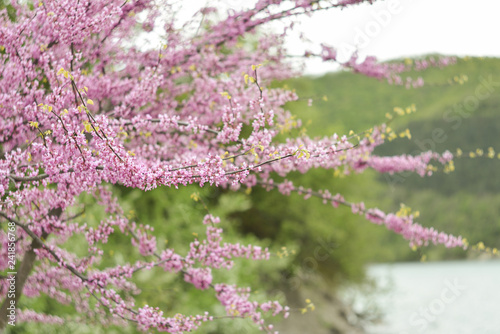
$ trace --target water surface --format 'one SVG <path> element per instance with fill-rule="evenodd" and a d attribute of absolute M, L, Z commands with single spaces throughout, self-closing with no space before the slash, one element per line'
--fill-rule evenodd
<path fill-rule="evenodd" d="M 372 300 L 358 300 L 358 306 L 371 302 L 376 304 L 385 315 L 380 323 L 368 326 L 367 330 L 368 334 L 417 334 L 421 333 L 432 334 L 469 334 L 473 333 L 488 334 L 500 334 L 500 261 L 496 260 L 488 261 L 465 261 L 418 263 L 406 263 L 373 265 L 368 268 L 368 275 L 374 278 L 380 287 L 385 291 L 371 296 Z"/>

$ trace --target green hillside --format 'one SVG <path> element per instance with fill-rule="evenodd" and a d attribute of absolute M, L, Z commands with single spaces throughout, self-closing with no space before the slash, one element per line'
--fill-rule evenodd
<path fill-rule="evenodd" d="M 405 138 L 388 142 L 376 150 L 376 154 L 416 154 L 431 149 L 441 152 L 448 150 L 455 153 L 457 148 L 461 148 L 466 156 L 455 160 L 456 170 L 449 175 L 439 171 L 431 177 L 422 178 L 417 175 L 370 175 L 363 185 L 355 179 L 351 182 L 359 194 L 377 193 L 377 201 L 367 201 L 385 210 L 397 210 L 401 202 L 421 212 L 420 223 L 467 237 L 473 244 L 481 241 L 492 247 L 500 247 L 500 160 L 486 157 L 488 148 L 492 147 L 496 153 L 500 152 L 498 137 L 500 130 L 500 59 L 484 58 L 458 59 L 457 64 L 441 69 L 430 69 L 420 73 L 409 73 L 413 77 L 421 75 L 427 84 L 419 89 L 408 89 L 348 72 L 328 74 L 321 77 L 295 79 L 281 84 L 295 89 L 301 100 L 286 106 L 303 120 L 309 136 L 319 136 L 346 133 L 351 130 L 358 132 L 385 121 L 385 114 L 395 107 L 405 107 L 415 103 L 418 112 L 395 120 L 391 126 L 397 130 L 410 129 L 412 136 L 411 141 Z M 388 232 L 380 232 L 381 227 L 360 223 L 359 227 L 372 238 L 373 251 L 368 255 L 371 261 L 377 261 L 418 259 L 421 255 L 401 246 L 400 238 Z M 464 256 L 460 251 L 448 251 L 440 247 L 424 250 L 430 259 L 454 258 Z M 479 148 L 485 152 L 483 157 L 469 159 L 468 153 Z M 308 98 L 314 99 L 312 106 L 308 106 Z M 359 196 L 360 201 L 371 197 Z"/>

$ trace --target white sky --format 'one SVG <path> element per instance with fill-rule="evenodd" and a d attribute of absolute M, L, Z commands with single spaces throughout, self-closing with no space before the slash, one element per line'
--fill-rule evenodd
<path fill-rule="evenodd" d="M 500 57 L 500 0 L 386 0 L 377 2 L 373 5 L 361 5 L 342 10 L 332 10 L 316 13 L 312 18 L 302 17 L 301 23 L 294 31 L 302 31 L 312 43 L 307 48 L 317 52 L 320 42 L 339 47 L 339 60 L 344 60 L 357 48 L 361 57 L 372 55 L 382 60 L 436 53 L 447 55 Z M 242 0 L 183 0 L 181 6 L 189 11 L 207 3 L 214 5 L 222 3 L 229 7 L 238 5 Z M 335 69 L 335 65 L 329 65 L 319 61 L 309 60 L 306 66 L 306 74 L 321 74 Z M 297 37 L 288 39 L 287 46 L 291 54 L 302 54 L 306 46 Z M 184 6 L 189 2 L 190 7 Z"/>

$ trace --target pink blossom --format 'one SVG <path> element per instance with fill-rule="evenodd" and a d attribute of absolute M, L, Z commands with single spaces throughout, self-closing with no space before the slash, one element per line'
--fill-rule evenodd
<path fill-rule="evenodd" d="M 317 10 L 318 2 L 306 0 L 291 1 L 283 11 L 280 0 L 260 0 L 245 9 L 233 9 L 221 16 L 215 7 L 202 8 L 199 13 L 212 17 L 206 25 L 192 19 L 180 28 L 172 1 L 160 2 L 150 0 L 111 1 L 45 0 L 41 2 L 9 2 L 15 10 L 15 19 L 11 20 L 6 10 L 0 13 L 0 58 L 2 65 L 0 80 L 0 139 L 2 151 L 0 162 L 0 217 L 16 227 L 16 260 L 21 261 L 34 254 L 31 273 L 19 290 L 29 305 L 37 305 L 36 299 L 42 294 L 105 326 L 132 324 L 142 331 L 190 332 L 222 315 L 212 314 L 170 316 L 156 306 L 136 305 L 135 296 L 140 292 L 133 275 L 158 267 L 172 275 L 179 275 L 196 288 L 215 295 L 229 317 L 249 318 L 260 330 L 270 332 L 273 327 L 267 324 L 267 315 L 288 317 L 290 310 L 276 301 L 257 302 L 246 288 L 218 281 L 212 271 L 232 269 L 237 259 L 270 260 L 270 250 L 259 245 L 224 241 L 224 222 L 208 213 L 204 218 L 205 234 L 178 248 L 163 248 L 154 227 L 138 223 L 133 214 L 125 212 L 112 190 L 114 185 L 148 191 L 161 187 L 178 188 L 193 184 L 237 191 L 260 186 L 269 191 L 276 188 L 282 195 L 301 194 L 304 198 L 317 197 L 335 207 L 346 206 L 373 223 L 382 224 L 415 245 L 442 244 L 448 247 L 467 247 L 462 238 L 419 225 L 411 217 L 403 217 L 358 203 L 347 202 L 343 195 L 294 185 L 287 177 L 320 168 L 339 174 L 362 173 L 367 167 L 383 173 L 410 171 L 426 177 L 428 164 L 433 160 L 445 166 L 453 157 L 451 153 L 426 152 L 413 156 L 380 157 L 372 154 L 375 148 L 383 144 L 386 125 L 375 126 L 367 137 L 355 142 L 352 134 L 332 134 L 323 138 L 287 135 L 303 126 L 284 106 L 299 99 L 298 93 L 282 88 L 272 88 L 272 82 L 297 76 L 299 72 L 287 56 L 284 41 L 294 24 L 289 24 L 284 34 L 268 32 L 267 23 L 292 20 L 301 15 L 311 15 Z M 374 56 L 360 61 L 354 53 L 351 58 L 340 65 L 347 70 L 408 87 L 421 87 L 424 83 L 422 78 L 401 78 L 404 72 L 447 66 L 454 58 L 424 59 L 411 64 L 378 62 Z M 114 253 L 103 246 L 115 236 L 137 248 L 133 259 L 102 261 Z M 151 34 L 164 30 L 165 44 L 160 47 L 137 47 L 137 32 Z M 22 309 L 17 320 L 61 324 L 64 318 Z M 320 55 L 308 51 L 307 56 L 338 62 L 336 48 L 322 43 Z M 348 7 L 372 0 L 345 0 L 322 4 L 323 9 Z M 91 215 L 84 216 L 85 197 L 104 215 L 94 222 Z M 0 255 L 0 270 L 6 270 L 9 259 L 3 251 Z M 79 235 L 86 246 L 75 249 L 72 239 Z M 0 240 L 3 249 L 11 247 L 3 229 Z M 241 40 L 256 41 L 251 49 L 239 46 Z M 0 291 L 5 294 L 9 286 L 0 279 Z"/>

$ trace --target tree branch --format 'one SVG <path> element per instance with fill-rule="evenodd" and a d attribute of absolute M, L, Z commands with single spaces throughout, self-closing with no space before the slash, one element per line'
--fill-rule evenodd
<path fill-rule="evenodd" d="M 14 305 L 17 305 L 22 293 L 25 284 L 34 266 L 36 259 L 35 249 L 43 247 L 43 243 L 41 239 L 32 232 L 29 228 L 8 216 L 8 215 L 0 211 L 0 216 L 1 216 L 10 222 L 12 222 L 19 226 L 31 236 L 33 240 L 29 248 L 25 254 L 15 277 L 15 288 Z M 0 330 L 4 329 L 8 320 L 8 307 L 12 300 L 6 296 L 0 308 Z M 62 213 L 62 209 L 58 208 L 50 211 L 48 215 L 59 217 Z M 41 238 L 45 238 L 49 235 L 44 232 Z"/>

